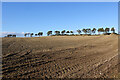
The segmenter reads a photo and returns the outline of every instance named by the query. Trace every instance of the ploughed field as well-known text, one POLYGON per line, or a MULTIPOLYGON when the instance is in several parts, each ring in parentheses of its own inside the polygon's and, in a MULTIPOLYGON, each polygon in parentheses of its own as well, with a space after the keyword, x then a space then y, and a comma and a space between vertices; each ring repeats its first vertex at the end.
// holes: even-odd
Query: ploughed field
POLYGON ((2 58, 3 56, 2 63, 3 75, 1 75, 5 78, 117 78, 118 74, 118 36, 116 35, 103 35, 101 36, 53 36, 45 37, 25 38, 2 38, 2 58))

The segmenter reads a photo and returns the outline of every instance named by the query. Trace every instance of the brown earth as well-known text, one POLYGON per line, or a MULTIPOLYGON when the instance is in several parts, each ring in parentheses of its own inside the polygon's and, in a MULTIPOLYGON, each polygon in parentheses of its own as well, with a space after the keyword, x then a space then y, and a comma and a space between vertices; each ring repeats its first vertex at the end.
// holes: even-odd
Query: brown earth
POLYGON ((100 36, 52 36, 48 37, 22 38, 3 38, 2 41, 2 53, 3 61, 2 59, 3 67, 2 65, 3 77, 6 78, 33 78, 31 77, 38 78, 117 78, 118 76, 118 36, 116 35, 104 35, 100 36))

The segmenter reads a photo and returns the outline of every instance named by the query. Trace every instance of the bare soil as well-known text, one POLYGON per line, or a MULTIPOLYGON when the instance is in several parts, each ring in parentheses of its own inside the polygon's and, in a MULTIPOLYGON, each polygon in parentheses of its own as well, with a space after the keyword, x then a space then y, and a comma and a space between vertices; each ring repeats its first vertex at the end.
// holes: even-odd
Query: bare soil
POLYGON ((100 36, 53 36, 45 37, 25 38, 3 38, 2 41, 2 58, 3 56, 2 65, 3 77, 6 78, 117 78, 118 76, 118 35, 104 35, 100 36))

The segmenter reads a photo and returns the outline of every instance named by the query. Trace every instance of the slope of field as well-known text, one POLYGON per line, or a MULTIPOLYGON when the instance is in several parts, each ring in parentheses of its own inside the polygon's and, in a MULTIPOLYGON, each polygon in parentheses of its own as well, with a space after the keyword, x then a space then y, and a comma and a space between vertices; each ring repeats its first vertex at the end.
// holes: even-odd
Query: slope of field
POLYGON ((117 77, 118 73, 118 36, 116 35, 104 35, 102 36, 52 36, 48 37, 24 38, 3 38, 2 41, 3 65, 3 77, 6 78, 55 78, 113 78, 117 77))

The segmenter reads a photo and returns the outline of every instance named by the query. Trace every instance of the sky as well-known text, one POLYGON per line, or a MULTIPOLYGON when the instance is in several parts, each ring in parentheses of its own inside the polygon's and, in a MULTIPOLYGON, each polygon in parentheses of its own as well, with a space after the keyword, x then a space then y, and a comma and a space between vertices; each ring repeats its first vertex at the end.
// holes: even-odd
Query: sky
POLYGON ((119 0, 2 0, 2 2, 119 2, 119 0))
POLYGON ((2 5, 2 36, 4 36, 11 33, 12 34, 17 34, 17 36, 23 36, 23 34, 27 32, 34 33, 43 32, 45 37, 47 32, 47 31, 51 30, 53 31, 57 30, 61 31, 65 29, 66 30, 73 30, 76 34, 76 30, 86 28, 101 28, 101 27, 105 28, 107 27, 112 28, 110 27, 115 27, 116 31, 118 30, 118 3, 116 2, 3 2, 2 5))

